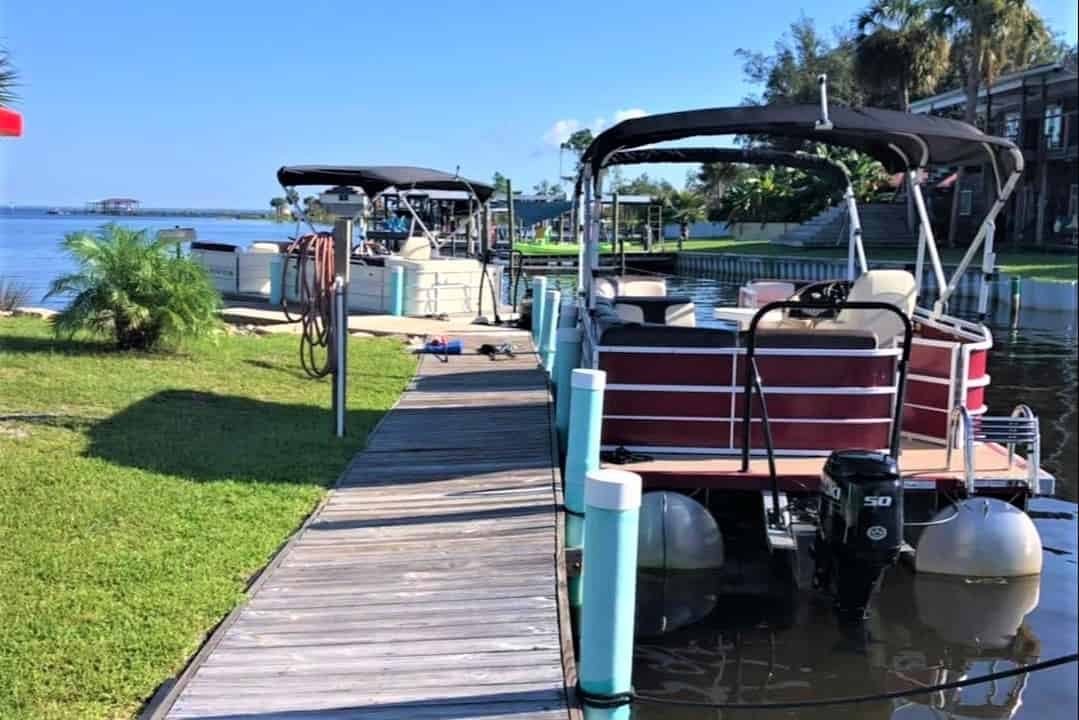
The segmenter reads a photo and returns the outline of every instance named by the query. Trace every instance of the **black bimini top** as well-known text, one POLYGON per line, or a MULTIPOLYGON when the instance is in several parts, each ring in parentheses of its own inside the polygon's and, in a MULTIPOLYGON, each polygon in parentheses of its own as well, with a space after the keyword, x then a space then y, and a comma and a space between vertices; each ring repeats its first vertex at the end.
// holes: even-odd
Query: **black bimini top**
POLYGON ((368 197, 372 198, 391 187, 401 190, 419 189, 424 190, 463 190, 473 192, 480 202, 484 202, 494 193, 494 188, 489 185, 433 169, 405 166, 284 166, 277 171, 277 179, 283 187, 322 185, 330 186, 339 185, 360 187, 368 197))
POLYGON ((1022 168, 1022 156, 1011 141, 986 134, 966 123, 939 117, 879 109, 836 106, 829 109, 831 129, 817 129, 821 111, 817 105, 769 105, 707 109, 661 114, 628 119, 599 134, 582 156, 582 165, 590 169, 593 177, 607 164, 613 152, 697 136, 754 135, 794 138, 857 149, 877 159, 892 173, 931 164, 958 165, 979 165, 991 159, 998 174, 998 183, 1022 168))
POLYGON ((823 177, 841 187, 849 184, 849 173, 841 163, 811 154, 757 149, 699 147, 682 147, 678 148, 654 148, 618 151, 611 155, 604 166, 655 163, 703 163, 720 162, 756 165, 776 165, 807 170, 823 177))

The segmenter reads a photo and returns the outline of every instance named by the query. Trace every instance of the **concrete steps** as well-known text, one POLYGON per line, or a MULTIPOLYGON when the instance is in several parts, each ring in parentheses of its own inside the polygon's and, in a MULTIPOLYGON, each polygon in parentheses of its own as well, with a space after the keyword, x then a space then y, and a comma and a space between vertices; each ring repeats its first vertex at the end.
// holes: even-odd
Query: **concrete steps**
MULTIPOLYGON (((906 206, 901 203, 872 203, 859 206, 859 214, 863 231, 863 241, 866 246, 914 246, 917 241, 916 233, 906 227, 906 206)), ((804 223, 777 238, 772 242, 793 247, 827 247, 844 246, 847 241, 847 214, 845 205, 831 207, 804 223)))

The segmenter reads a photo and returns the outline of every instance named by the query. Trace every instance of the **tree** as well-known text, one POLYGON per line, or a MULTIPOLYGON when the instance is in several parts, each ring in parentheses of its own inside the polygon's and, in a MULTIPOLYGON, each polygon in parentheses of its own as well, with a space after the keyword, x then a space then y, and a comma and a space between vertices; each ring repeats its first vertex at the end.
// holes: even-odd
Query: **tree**
POLYGON ((646 195, 660 200, 675 189, 668 181, 662 179, 656 180, 651 179, 645 172, 637 177, 631 180, 622 182, 619 186, 612 186, 612 191, 624 194, 646 195))
POLYGON ((576 171, 580 171, 580 158, 594 139, 592 131, 587 128, 576 131, 569 136, 569 138, 560 145, 560 150, 568 150, 574 153, 576 161, 575 166, 576 171))
POLYGON ((687 187, 695 190, 703 195, 706 201, 709 219, 718 219, 718 209, 720 200, 730 186, 739 180, 748 170, 747 166, 736 163, 714 162, 703 164, 687 178, 687 187))
POLYGON ((174 256, 170 251, 171 243, 150 239, 146 230, 135 231, 111 223, 95 232, 77 232, 66 235, 61 245, 78 266, 78 270, 55 280, 46 296, 71 295, 70 303, 52 319, 57 334, 73 335, 81 331, 112 334, 118 349, 150 350, 156 348, 166 339, 179 340, 207 335, 219 327, 217 312, 221 299, 203 268, 188 258, 174 256))
POLYGON ((819 97, 818 75, 827 74, 830 100, 839 104, 858 105, 863 103, 864 93, 854 74, 852 49, 855 40, 848 34, 836 33, 834 41, 829 42, 817 32, 814 22, 803 15, 776 44, 773 55, 742 49, 737 50, 735 54, 743 59, 743 71, 748 81, 763 88, 760 96, 745 98, 748 103, 816 103, 819 97))
POLYGON ((508 178, 501 174, 500 172, 496 171, 493 176, 492 185, 496 193, 507 194, 510 186, 510 182, 508 178))
POLYGON ((870 99, 872 105, 894 108, 909 113, 912 94, 921 96, 932 93, 947 70, 949 45, 948 39, 931 24, 929 12, 925 2, 920 0, 875 0, 856 17, 855 23, 859 34, 854 43, 854 67, 857 80, 875 93, 870 99))
MULTIPOLYGON (((998 73, 1014 68, 1053 47, 1052 36, 1040 16, 1026 0, 926 0, 930 25, 939 33, 952 37, 954 65, 962 68, 965 99, 963 120, 971 124, 977 124, 977 100, 982 83, 993 83, 998 73)), ((953 188, 953 194, 948 236, 948 247, 956 246, 959 214, 958 196, 963 176, 963 168, 959 168, 953 188)))
POLYGON ((18 83, 18 74, 11 62, 9 53, 5 49, 0 49, 0 106, 4 106, 9 105, 17 100, 17 96, 14 90, 18 83))
POLYGON ((564 197, 562 186, 558 183, 551 184, 545 179, 533 186, 533 193, 536 195, 553 199, 557 198, 564 197))
POLYGON ((675 189, 668 193, 664 199, 664 204, 667 208, 668 216, 680 225, 680 233, 678 243, 678 249, 683 250, 683 241, 689 238, 689 225, 704 219, 706 215, 707 201, 703 195, 691 189, 680 191, 675 189))

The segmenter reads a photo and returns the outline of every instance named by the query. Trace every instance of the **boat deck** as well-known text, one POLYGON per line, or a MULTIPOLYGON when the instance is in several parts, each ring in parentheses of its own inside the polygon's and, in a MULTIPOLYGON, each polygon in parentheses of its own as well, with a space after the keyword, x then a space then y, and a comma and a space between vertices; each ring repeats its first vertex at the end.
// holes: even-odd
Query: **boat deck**
MULTIPOLYGON (((766 489, 771 484, 766 457, 754 455, 748 472, 742 472, 740 455, 653 455, 650 459, 614 466, 640 474, 647 489, 679 489, 706 488, 744 490, 766 489)), ((905 439, 900 453, 899 467, 908 489, 953 489, 963 482, 965 457, 961 447, 954 451, 949 465, 945 447, 917 440, 905 439)), ((1010 483, 1026 480, 1028 471, 1026 462, 1018 454, 1009 466, 1007 449, 997 444, 975 444, 975 468, 980 487, 1005 487, 1010 483)), ((776 468, 781 491, 816 491, 827 458, 823 456, 776 457, 776 468)), ((1051 478, 1049 474, 1040 469, 1040 478, 1051 478)))
MULTIPOLYGON (((382 422, 324 504, 264 572, 245 605, 223 623, 152 717, 197 718, 464 718, 579 718, 574 691, 576 679, 566 593, 560 482, 552 441, 548 387, 528 340, 527 350, 513 359, 494 360, 472 353, 442 359, 424 355, 412 385, 382 422)), ((466 339, 466 349, 481 343, 466 339)))

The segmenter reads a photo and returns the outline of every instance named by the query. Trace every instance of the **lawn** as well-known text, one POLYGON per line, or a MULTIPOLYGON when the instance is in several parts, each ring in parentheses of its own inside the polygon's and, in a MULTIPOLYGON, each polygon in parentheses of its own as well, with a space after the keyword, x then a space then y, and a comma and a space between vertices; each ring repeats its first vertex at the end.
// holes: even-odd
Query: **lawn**
MULTIPOLYGON (((578 251, 578 244, 535 243, 518 242, 514 244, 514 249, 526 255, 576 255, 578 251)), ((731 246, 734 241, 729 238, 704 238, 702 239, 691 239, 684 244, 684 249, 688 251, 712 251, 731 246)), ((653 252, 677 252, 677 241, 672 239, 661 244, 656 242, 653 246, 653 252)), ((644 252, 644 248, 641 242, 627 242, 625 246, 626 252, 644 252)), ((611 243, 601 243, 600 248, 601 253, 611 253, 616 252, 611 243)))
POLYGON ((0 318, 0 545, 5 549, 0 558, 0 718, 129 718, 164 679, 178 672, 209 630, 241 600, 246 583, 315 506, 410 379, 416 362, 396 340, 357 339, 350 349, 348 438, 340 442, 330 437, 329 383, 307 379, 299 370, 296 336, 226 336, 171 355, 120 354, 97 342, 54 340, 45 321, 28 318, 0 318))

